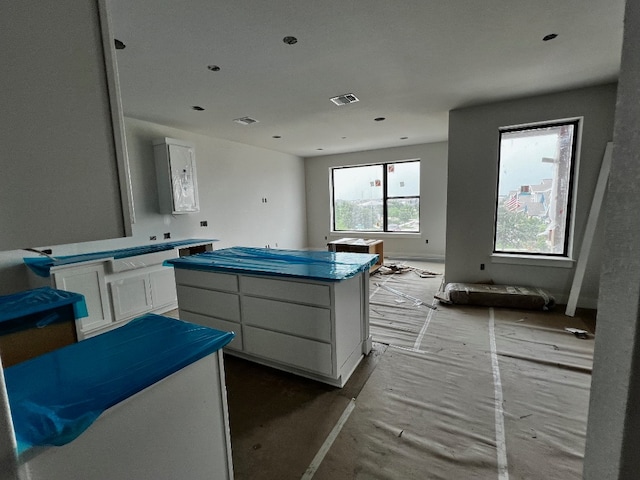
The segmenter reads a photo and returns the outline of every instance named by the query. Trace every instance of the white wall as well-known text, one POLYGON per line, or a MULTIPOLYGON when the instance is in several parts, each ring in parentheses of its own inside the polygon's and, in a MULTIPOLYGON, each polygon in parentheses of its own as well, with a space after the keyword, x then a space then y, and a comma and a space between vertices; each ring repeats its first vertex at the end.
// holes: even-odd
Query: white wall
MULTIPOLYGON (((493 233, 498 150, 498 127, 583 116, 584 118, 576 195, 574 256, 579 252, 606 143, 612 140, 615 106, 616 84, 605 85, 450 111, 447 216, 447 239, 446 282, 480 282, 490 280, 497 284, 511 284, 542 287, 550 291, 559 302, 565 302, 571 287, 575 265, 568 268, 544 266, 491 263, 493 233), (480 271, 480 264, 485 264, 486 270, 480 271)), ((595 308, 598 294, 600 260, 604 246, 601 229, 597 230, 578 306, 595 308)))
POLYGON ((175 129, 135 119, 125 118, 127 143, 131 165, 131 176, 136 216, 136 222, 133 227, 134 236, 147 241, 153 234, 160 240, 165 232, 169 232, 172 238, 214 238, 220 240, 213 247, 224 248, 238 245, 245 246, 300 249, 306 247, 305 193, 304 162, 299 157, 175 129), (177 216, 159 214, 152 140, 160 137, 170 137, 194 143, 199 189, 200 213, 177 216), (202 220, 208 221, 208 227, 199 227, 202 220), (262 198, 267 198, 267 203, 262 203, 262 198))
MULTIPOLYGON (((157 236, 157 242, 163 241, 163 233, 170 233, 172 239, 183 238, 207 238, 218 239, 213 248, 247 246, 300 249, 306 246, 305 191, 304 162, 299 157, 196 134, 134 119, 126 118, 125 123, 136 219, 132 237, 62 245, 39 245, 52 248, 54 256, 88 252, 150 243, 150 236, 157 236), (176 215, 159 214, 152 139, 170 137, 193 142, 195 149, 201 210, 198 214, 176 215), (200 220, 208 221, 208 227, 200 227, 200 220), (267 198, 267 203, 262 203, 262 198, 267 198)), ((0 252, 0 295, 12 293, 30 288, 22 256, 34 255, 24 251, 14 250, 0 252)))
POLYGON ((384 240, 384 255, 397 258, 419 258, 443 260, 445 253, 447 166, 447 142, 434 143, 325 156, 305 158, 308 242, 309 248, 326 250, 326 242, 344 237, 375 238, 384 240), (421 158, 420 192, 421 196, 420 219, 421 230, 419 234, 410 234, 384 233, 368 234, 356 233, 348 234, 344 232, 336 234, 331 233, 331 208, 329 167, 359 165, 421 158))

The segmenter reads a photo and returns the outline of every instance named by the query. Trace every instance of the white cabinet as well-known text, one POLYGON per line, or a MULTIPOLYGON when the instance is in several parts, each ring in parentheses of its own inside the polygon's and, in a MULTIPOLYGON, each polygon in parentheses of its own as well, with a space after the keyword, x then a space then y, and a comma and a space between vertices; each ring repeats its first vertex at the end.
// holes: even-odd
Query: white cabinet
POLYGON ((199 212, 199 207, 196 167, 194 149, 191 144, 179 140, 168 138, 163 138, 153 141, 160 212, 168 214, 178 214, 199 212))
POLYGON ((156 252, 115 259, 110 257, 75 263, 64 263, 50 267, 50 277, 41 277, 29 269, 29 283, 32 288, 48 286, 84 295, 89 316, 76 321, 77 339, 82 340, 115 328, 142 314, 150 312, 161 314, 177 308, 177 294, 173 267, 163 265, 164 260, 192 254, 213 249, 209 240, 200 242, 186 243, 176 247, 156 252))
POLYGON ((51 278, 52 286, 59 289, 84 294, 88 313, 87 317, 77 320, 76 327, 78 340, 82 340, 93 331, 108 327, 112 322, 112 315, 105 280, 105 261, 99 261, 70 266, 70 265, 55 267, 51 268, 51 278))
POLYGON ((226 348, 229 353, 283 370, 342 387, 371 346, 368 325, 368 272, 363 272, 351 278, 339 281, 330 281, 216 272, 185 269, 174 265, 181 319, 221 330, 236 332, 236 337, 226 348))
POLYGON ((115 321, 129 320, 141 314, 152 311, 157 312, 164 307, 175 308, 177 303, 176 289, 173 271, 171 267, 159 266, 147 273, 141 274, 122 273, 118 275, 108 283, 112 302, 115 321))
POLYGON ((149 274, 149 280, 152 296, 152 300, 153 308, 156 310, 163 307, 176 308, 177 304, 177 294, 173 268, 169 267, 162 267, 161 269, 154 271, 149 274))
MULTIPOLYGON (((87 262, 67 264, 51 267, 51 278, 45 279, 31 275, 31 286, 50 285, 58 289, 76 292, 84 295, 89 316, 76 322, 77 337, 81 340, 111 330, 136 317, 149 312, 164 313, 177 307, 177 296, 173 268, 155 264, 148 265, 143 262, 138 265, 135 260, 130 260, 130 270, 114 271, 114 262, 111 257, 87 262)), ((172 250, 173 256, 178 255, 172 250)))
POLYGON ((151 289, 148 275, 139 275, 108 283, 109 287, 114 311, 114 320, 117 321, 129 319, 153 309, 151 289))

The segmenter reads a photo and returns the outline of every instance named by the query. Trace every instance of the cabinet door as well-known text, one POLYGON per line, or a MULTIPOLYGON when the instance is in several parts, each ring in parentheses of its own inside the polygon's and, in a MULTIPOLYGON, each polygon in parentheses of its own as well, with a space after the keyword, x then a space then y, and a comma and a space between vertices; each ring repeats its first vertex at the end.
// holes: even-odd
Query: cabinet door
POLYGON ((149 275, 151 286, 151 290, 153 310, 167 306, 172 306, 175 308, 177 305, 177 298, 176 285, 173 268, 169 267, 164 267, 160 270, 152 272, 149 275))
POLYGON ((173 207, 173 213, 195 212, 199 211, 196 177, 195 162, 192 148, 182 145, 168 144, 173 207))
POLYGON ((145 274, 111 282, 110 288, 115 320, 117 321, 129 319, 146 312, 152 309, 152 299, 149 275, 145 274))
POLYGON ((87 334, 94 330, 112 324, 112 317, 106 288, 104 263, 76 267, 68 267, 52 274, 56 288, 77 293, 84 295, 89 317, 82 318, 76 323, 78 339, 84 339, 87 334))

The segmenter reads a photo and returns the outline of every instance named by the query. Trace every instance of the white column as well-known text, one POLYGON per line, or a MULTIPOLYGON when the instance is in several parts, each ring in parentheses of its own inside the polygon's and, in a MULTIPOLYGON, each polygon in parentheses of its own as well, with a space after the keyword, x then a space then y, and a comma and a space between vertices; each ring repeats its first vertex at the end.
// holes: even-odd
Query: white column
POLYGON ((1 360, 0 361, 0 480, 15 480, 19 479, 16 452, 16 441, 11 416, 1 360))

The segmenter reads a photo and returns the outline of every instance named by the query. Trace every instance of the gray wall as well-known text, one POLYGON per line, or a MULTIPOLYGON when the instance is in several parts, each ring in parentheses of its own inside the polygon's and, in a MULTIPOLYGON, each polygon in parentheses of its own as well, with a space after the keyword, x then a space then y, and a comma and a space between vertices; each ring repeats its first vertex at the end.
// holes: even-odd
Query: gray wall
POLYGON ((417 258, 443 260, 445 255, 447 159, 447 142, 435 143, 358 152, 354 153, 305 158, 305 163, 308 241, 309 247, 315 249, 326 249, 326 242, 344 237, 375 238, 384 240, 384 255, 399 258, 417 258), (329 168, 335 166, 359 165, 421 158, 421 168, 420 189, 421 199, 420 218, 421 230, 419 234, 378 233, 374 234, 350 233, 331 234, 331 225, 329 168))
MULTIPOLYGON (((616 87, 614 83, 606 85, 455 110, 450 112, 447 205, 446 282, 481 282, 490 280, 497 284, 511 284, 542 287, 550 291, 559 302, 565 302, 571 287, 575 265, 555 266, 550 264, 538 265, 534 262, 508 263, 492 263, 493 232, 496 189, 499 127, 575 117, 584 117, 575 202, 574 257, 579 252, 606 143, 612 140, 616 87), (480 270, 480 264, 485 264, 486 270, 480 270)), ((578 306, 595 308, 598 294, 599 270, 603 246, 600 227, 593 244, 578 306)))
POLYGON ((640 176, 640 132, 638 122, 640 115, 640 2, 629 1, 626 6, 624 39, 616 116, 613 154, 605 216, 605 235, 607 246, 603 259, 601 295, 599 299, 593 370, 584 467, 584 478, 588 480, 636 480, 640 469, 640 457, 637 452, 640 442, 640 375, 637 371, 640 354, 639 332, 640 322, 640 198, 637 193, 640 176))
POLYGON ((126 235, 128 226, 124 222, 114 135, 121 135, 113 129, 109 93, 107 73, 103 48, 98 1, 63 0, 45 5, 36 0, 3 4, 0 34, 0 63, 4 66, 0 82, 0 168, 3 172, 0 189, 0 250, 37 246, 47 242, 64 243, 109 238, 126 235))

